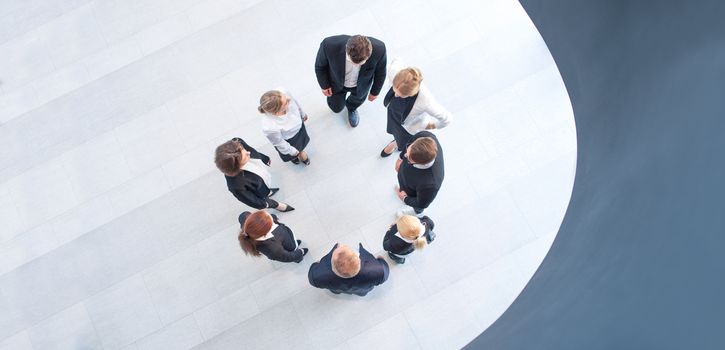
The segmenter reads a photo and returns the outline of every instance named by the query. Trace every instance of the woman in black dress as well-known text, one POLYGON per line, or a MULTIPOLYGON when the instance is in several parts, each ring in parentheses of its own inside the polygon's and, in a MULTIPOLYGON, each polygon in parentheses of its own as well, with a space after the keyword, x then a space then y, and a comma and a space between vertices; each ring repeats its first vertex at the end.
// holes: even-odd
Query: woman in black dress
POLYGON ((389 257, 398 264, 403 264, 407 255, 418 249, 423 249, 436 238, 433 231, 434 223, 427 215, 420 218, 410 215, 402 215, 390 228, 385 234, 383 242, 383 247, 387 252, 389 257))
POLYGON ((271 181, 271 175, 267 169, 271 162, 269 157, 257 151, 246 143, 240 138, 235 138, 217 147, 215 155, 215 163, 219 170, 224 173, 229 191, 241 202, 256 209, 273 208, 282 212, 286 212, 294 210, 293 206, 270 199, 280 188, 269 188, 267 184, 271 181))
POLYGON ((278 221, 277 215, 271 215, 262 209, 253 213, 247 212, 242 213, 239 217, 239 221, 242 229, 238 237, 242 249, 247 255, 258 256, 263 255, 272 260, 283 262, 294 262, 299 263, 307 253, 308 249, 299 247, 301 241, 296 239, 290 228, 278 221))

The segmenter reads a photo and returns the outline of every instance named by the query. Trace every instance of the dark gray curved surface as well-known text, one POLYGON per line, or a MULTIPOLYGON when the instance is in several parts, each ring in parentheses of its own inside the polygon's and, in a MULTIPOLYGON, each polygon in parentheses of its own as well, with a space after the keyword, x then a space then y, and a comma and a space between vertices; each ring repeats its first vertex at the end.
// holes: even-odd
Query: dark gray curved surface
POLYGON ((525 0, 521 1, 546 42, 560 70, 572 101, 577 127, 578 151, 577 171, 571 202, 557 237, 542 265, 516 301, 492 326, 467 346, 472 349, 725 349, 725 0, 639 1, 525 0))

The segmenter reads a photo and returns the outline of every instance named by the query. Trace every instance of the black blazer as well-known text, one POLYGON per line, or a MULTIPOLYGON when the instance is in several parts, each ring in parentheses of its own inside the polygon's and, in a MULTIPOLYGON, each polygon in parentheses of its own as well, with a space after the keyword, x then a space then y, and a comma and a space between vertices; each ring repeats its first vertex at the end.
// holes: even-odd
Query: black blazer
MULTIPOLYGON (((349 35, 338 35, 325 38, 321 43, 317 55, 315 65, 315 70, 318 82, 322 89, 332 88, 333 93, 343 91, 345 78, 346 45, 349 35)), ((366 62, 360 68, 357 85, 358 95, 362 95, 360 89, 364 89, 364 92, 377 96, 379 95, 385 80, 386 74, 386 67, 387 61, 385 44, 381 41, 372 37, 368 37, 372 45, 372 51, 371 55, 366 62)))
POLYGON ((363 248, 362 244, 359 245, 359 250, 361 262, 361 268, 359 273, 354 277, 348 279, 337 276, 332 270, 332 254, 337 245, 337 243, 331 251, 317 262, 312 264, 308 274, 308 278, 311 285, 318 288, 327 289, 337 294, 341 293, 354 294, 360 296, 364 296, 374 288, 374 286, 379 285, 386 281, 389 275, 389 266, 385 260, 376 258, 373 255, 363 248))
MULTIPOLYGON (((226 182, 229 190, 239 201, 251 207, 258 209, 268 208, 268 197, 270 190, 261 177, 249 171, 242 170, 240 173, 232 177, 225 175, 226 182)), ((259 159, 264 163, 270 165, 270 158, 254 149, 240 138, 235 138, 231 140, 241 143, 244 148, 251 153, 251 158, 259 159)))
MULTIPOLYGON (((397 225, 394 223, 386 233, 383 240, 383 249, 397 255, 406 255, 412 253, 415 249, 413 243, 408 243, 396 234, 398 232, 397 225)), ((419 219, 425 227, 425 232, 423 236, 425 237, 427 242, 430 243, 435 239, 435 235, 433 231, 435 224, 427 215, 419 219)))
MULTIPOLYGON (((290 228, 279 222, 277 215, 271 214, 273 221, 279 226, 272 231, 273 237, 263 241, 257 241, 256 246, 257 250, 268 258, 272 260, 283 262, 302 262, 304 254, 302 249, 297 247, 294 236, 290 228)), ((239 215, 239 222, 242 228, 245 221, 251 213, 246 211, 239 215)))
POLYGON ((405 149, 400 153, 400 157, 403 161, 400 166, 398 173, 398 181, 401 190, 405 192, 407 196, 404 201, 409 206, 423 209, 428 207, 435 198, 441 186, 444 179, 444 161, 443 152, 440 144, 435 135, 428 131, 422 131, 417 133, 410 139, 409 144, 422 137, 430 137, 434 139, 437 145, 437 155, 433 165, 427 169, 419 169, 410 164, 405 156, 405 149))

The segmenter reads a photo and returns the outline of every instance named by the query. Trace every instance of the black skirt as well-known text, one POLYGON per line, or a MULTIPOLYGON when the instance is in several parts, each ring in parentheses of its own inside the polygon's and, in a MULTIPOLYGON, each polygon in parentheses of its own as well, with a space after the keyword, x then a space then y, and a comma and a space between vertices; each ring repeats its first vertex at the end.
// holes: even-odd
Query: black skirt
MULTIPOLYGON (((290 145, 300 151, 304 150, 308 144, 310 140, 306 130, 304 121, 301 128, 296 135, 291 138, 286 140, 290 145)), ((297 156, 288 155, 280 152, 275 148, 283 162, 287 162, 297 158, 297 156)))

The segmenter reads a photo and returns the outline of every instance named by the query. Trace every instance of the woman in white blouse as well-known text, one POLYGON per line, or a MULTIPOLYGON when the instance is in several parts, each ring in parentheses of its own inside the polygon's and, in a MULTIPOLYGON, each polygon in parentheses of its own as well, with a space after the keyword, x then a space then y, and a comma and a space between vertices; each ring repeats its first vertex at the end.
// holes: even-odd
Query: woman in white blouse
POLYGON ((292 161, 295 164, 303 163, 306 165, 310 165, 310 160, 304 150, 310 140, 305 128, 304 123, 309 118, 302 110, 298 102, 288 94, 278 90, 272 90, 263 94, 260 100, 258 111, 263 114, 262 125, 262 129, 264 134, 275 147, 281 158, 284 162, 292 161))
POLYGON ((412 136, 421 130, 440 129, 451 123, 452 117, 434 98, 426 86, 422 83, 423 77, 419 69, 412 67, 405 68, 400 60, 395 58, 388 67, 388 78, 392 77, 391 88, 387 93, 384 100, 384 105, 388 110, 387 132, 395 138, 381 152, 381 157, 386 157, 390 155, 396 150, 403 150, 412 136))

